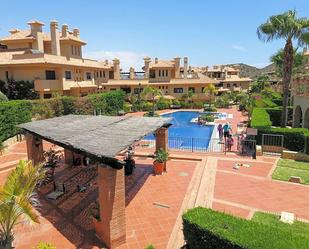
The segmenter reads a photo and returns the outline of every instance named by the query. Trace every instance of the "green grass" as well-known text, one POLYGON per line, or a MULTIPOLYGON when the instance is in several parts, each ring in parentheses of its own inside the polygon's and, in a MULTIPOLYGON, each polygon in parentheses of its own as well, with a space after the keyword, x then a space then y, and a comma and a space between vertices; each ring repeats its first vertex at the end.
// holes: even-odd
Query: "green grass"
POLYGON ((304 184, 309 184, 309 163, 307 162, 300 162, 288 159, 280 159, 278 162, 277 166, 272 176, 273 179, 281 180, 285 181, 289 181, 290 177, 293 176, 301 177, 301 183, 304 184))
POLYGON ((191 249, 197 249, 224 248, 228 249, 235 248, 258 249, 297 249, 308 248, 309 242, 308 228, 307 224, 296 223, 289 227, 284 224, 277 225, 277 219, 272 220, 270 216, 262 219, 261 215, 257 215, 255 220, 247 220, 236 217, 209 209, 198 207, 188 211, 183 215, 184 235, 186 241, 191 249))
POLYGON ((272 226, 274 226, 277 228, 285 230, 292 233, 297 233, 297 234, 309 236, 309 224, 304 222, 296 221, 295 220, 293 224, 289 224, 281 222, 279 216, 271 214, 269 214, 261 212, 256 212, 253 217, 252 220, 253 221, 272 226))

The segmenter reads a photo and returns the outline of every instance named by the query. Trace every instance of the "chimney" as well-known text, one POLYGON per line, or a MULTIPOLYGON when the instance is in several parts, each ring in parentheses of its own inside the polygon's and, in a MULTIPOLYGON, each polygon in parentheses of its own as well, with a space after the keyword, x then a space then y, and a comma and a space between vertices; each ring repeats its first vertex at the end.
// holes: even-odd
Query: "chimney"
POLYGON ((155 58, 155 64, 159 63, 158 62, 158 58, 156 56, 155 58))
POLYGON ((62 37, 67 37, 68 33, 68 25, 67 24, 63 24, 62 27, 62 37))
POLYGON ((113 61, 113 65, 114 77, 115 80, 119 80, 120 78, 120 63, 119 59, 115 58, 113 61))
POLYGON ((149 67, 151 60, 149 57, 145 57, 144 60, 144 72, 145 70, 144 78, 147 78, 145 79, 149 78, 149 67))
POLYGON ((135 71, 133 67, 130 67, 129 74, 130 81, 131 79, 132 81, 135 77, 134 78, 135 74, 135 71))
POLYGON ((73 31, 73 35, 78 38, 80 37, 80 32, 78 28, 74 28, 73 31))
POLYGON ((51 41, 51 53, 54 55, 60 56, 60 43, 58 29, 58 22, 54 20, 53 19, 50 23, 50 27, 51 41))
POLYGON ((174 59, 175 63, 175 78, 180 78, 180 58, 179 57, 175 57, 174 59))
POLYGON ((107 66, 108 64, 108 60, 106 58, 104 65, 107 66))
POLYGON ((9 31, 11 35, 12 35, 21 31, 18 29, 12 29, 10 30, 9 31))
POLYGON ((188 57, 184 57, 184 76, 185 80, 187 77, 188 63, 188 57))
POLYGON ((36 20, 34 21, 30 21, 29 20, 28 25, 30 25, 31 33, 31 35, 35 37, 36 39, 36 40, 33 45, 33 49, 39 50, 40 51, 44 53, 43 35, 42 30, 42 26, 44 26, 44 23, 40 22, 36 20))

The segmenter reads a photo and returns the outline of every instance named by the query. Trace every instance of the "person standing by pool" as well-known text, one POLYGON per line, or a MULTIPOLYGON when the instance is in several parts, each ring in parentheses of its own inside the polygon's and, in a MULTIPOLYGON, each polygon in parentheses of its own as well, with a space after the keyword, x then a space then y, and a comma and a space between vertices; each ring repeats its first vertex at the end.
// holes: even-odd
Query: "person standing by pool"
POLYGON ((225 139, 231 134, 232 130, 230 125, 229 122, 226 122, 223 127, 224 135, 225 139))
POLYGON ((217 128, 219 135, 220 142, 222 140, 223 136, 223 129, 222 124, 219 124, 217 128))

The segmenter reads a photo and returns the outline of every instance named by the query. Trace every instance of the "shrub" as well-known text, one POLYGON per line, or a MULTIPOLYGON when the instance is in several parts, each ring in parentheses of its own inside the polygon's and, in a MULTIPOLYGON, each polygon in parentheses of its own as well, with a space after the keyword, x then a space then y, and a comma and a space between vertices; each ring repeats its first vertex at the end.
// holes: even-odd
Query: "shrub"
POLYGON ((245 248, 248 249, 258 249, 265 248, 279 249, 302 248, 306 248, 309 242, 309 237, 305 234, 292 233, 291 230, 286 230, 278 228, 277 227, 235 217, 209 209, 199 207, 190 210, 183 215, 183 229, 185 240, 190 249, 209 249, 214 248, 237 249, 245 248))
POLYGON ((3 141, 17 134, 20 130, 17 126, 19 124, 32 121, 31 120, 31 104, 29 101, 23 100, 18 100, 20 101, 15 101, 1 102, 0 105, 0 141, 3 141))
POLYGON ((32 110, 31 108, 32 115, 35 119, 40 120, 54 117, 55 113, 50 104, 48 101, 49 100, 45 100, 41 99, 42 100, 36 100, 31 102, 32 104, 32 110))
POLYGON ((84 98, 79 98, 75 99, 74 105, 75 113, 75 114, 80 115, 92 115, 94 113, 94 109, 92 103, 91 105, 91 101, 87 98, 83 97, 84 98))
POLYGON ((10 100, 27 99, 34 99, 38 98, 38 94, 34 89, 34 82, 32 81, 17 81, 9 78, 8 82, 0 81, 0 91, 4 93, 10 100))
POLYGON ((229 106, 229 99, 227 95, 223 95, 219 97, 218 97, 215 102, 215 107, 220 108, 228 108, 229 106))
POLYGON ((160 98, 157 102, 157 107, 159 110, 168 109, 170 108, 171 102, 172 101, 162 98, 160 98))
POLYGON ((191 106, 192 104, 188 102, 184 101, 180 101, 179 103, 180 103, 181 108, 191 108, 191 106))
POLYGON ((4 102, 8 101, 8 100, 7 96, 0 91, 0 102, 4 102))
POLYGON ((217 112, 217 108, 212 106, 213 107, 205 107, 204 110, 206 112, 217 112))
POLYGON ((204 114, 200 116, 201 119, 206 121, 207 122, 214 122, 215 118, 214 115, 210 114, 204 114))
POLYGON ((56 247, 48 243, 40 242, 39 243, 36 247, 32 247, 31 249, 57 249, 56 247))
POLYGON ((193 103, 193 107, 199 109, 203 108, 204 107, 204 103, 200 101, 197 101, 193 103))
POLYGON ((155 249, 155 247, 151 244, 149 245, 144 249, 155 249))
POLYGON ((172 99, 172 104, 175 105, 179 106, 180 105, 180 101, 178 99, 174 99, 173 101, 172 99))
POLYGON ((257 128, 258 127, 267 127, 272 125, 272 123, 270 119, 269 115, 265 109, 261 108, 254 108, 252 114, 251 123, 251 127, 257 128))
POLYGON ((75 112, 74 104, 75 98, 70 96, 64 96, 60 98, 62 99, 61 100, 63 107, 63 115, 74 114, 75 112))

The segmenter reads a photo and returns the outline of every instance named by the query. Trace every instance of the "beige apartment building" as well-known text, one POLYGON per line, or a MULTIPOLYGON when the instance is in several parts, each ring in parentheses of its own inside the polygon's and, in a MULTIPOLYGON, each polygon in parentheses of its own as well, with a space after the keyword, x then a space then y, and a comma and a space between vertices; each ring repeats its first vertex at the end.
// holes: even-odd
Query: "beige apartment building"
POLYGON ((0 80, 34 80, 35 90, 39 93, 41 98, 49 98, 54 93, 75 96, 81 96, 98 92, 106 92, 121 89, 127 93, 137 94, 143 90, 145 86, 150 85, 159 89, 166 96, 172 98, 180 98, 190 91, 194 92, 193 100, 205 100, 210 98, 203 93, 204 87, 212 83, 218 88, 219 92, 232 91, 248 90, 251 79, 239 77, 239 69, 229 67, 215 66, 206 70, 192 70, 188 63, 187 56, 182 59, 178 57, 168 60, 152 59, 148 57, 144 58, 144 65, 141 72, 131 68, 129 72, 121 72, 119 59, 114 59, 111 63, 107 60, 100 61, 83 58, 83 47, 87 43, 80 38, 80 31, 76 28, 69 30, 68 24, 63 24, 59 31, 57 21, 51 21, 49 32, 43 32, 44 23, 37 21, 28 21, 29 29, 25 30, 13 29, 9 31, 10 36, 0 39, 0 80))
POLYGON ((293 80, 292 86, 293 106, 293 127, 301 127, 309 129, 309 52, 306 47, 304 50, 305 62, 305 66, 303 74, 296 76, 293 80))
POLYGON ((219 65, 215 65, 211 67, 205 66, 207 67, 202 67, 194 68, 193 70, 201 73, 212 79, 213 79, 219 82, 216 85, 218 89, 218 91, 222 93, 224 92, 228 92, 235 91, 233 92, 247 91, 249 88, 252 81, 252 79, 250 78, 244 77, 240 77, 240 71, 239 66, 231 66, 219 65))
POLYGON ((0 80, 7 80, 9 79, 34 81, 36 91, 39 92, 41 98, 48 97, 54 92, 66 95, 81 96, 91 93, 96 93, 98 88, 97 84, 107 82, 110 78, 114 78, 114 69, 119 68, 119 60, 114 60, 112 65, 107 61, 102 62, 94 60, 86 59, 82 58, 82 48, 87 44, 80 37, 80 30, 76 28, 70 31, 67 24, 63 24, 59 32, 57 21, 50 21, 50 32, 47 33, 43 32, 44 23, 37 21, 31 21, 27 24, 31 27, 26 30, 12 29, 9 36, 4 38, 0 39, 0 80))

